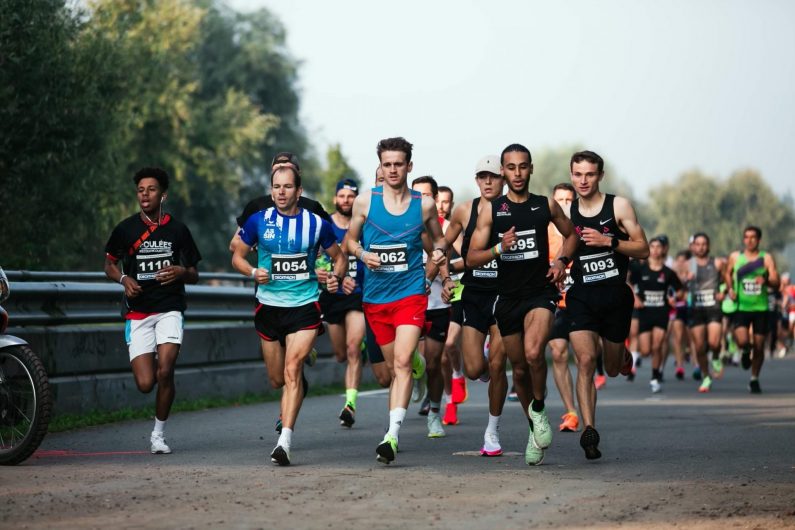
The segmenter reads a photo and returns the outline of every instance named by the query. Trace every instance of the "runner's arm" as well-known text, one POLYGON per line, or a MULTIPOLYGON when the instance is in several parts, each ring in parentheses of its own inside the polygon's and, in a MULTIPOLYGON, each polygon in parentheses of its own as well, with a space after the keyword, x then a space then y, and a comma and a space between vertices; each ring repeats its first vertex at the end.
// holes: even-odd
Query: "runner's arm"
POLYGON ((494 248, 486 248, 488 244, 492 229, 492 205, 488 202, 484 202, 481 207, 481 210, 478 216, 476 227, 472 235, 466 258, 466 265, 470 268, 476 268, 494 259, 501 251, 496 244, 494 248))
MULTIPOLYGON (((646 259, 649 254, 649 248, 645 232, 639 223, 634 209, 629 201, 622 197, 615 197, 614 202, 614 211, 617 223, 625 230, 629 237, 629 241, 620 241, 615 250, 630 257, 641 259, 646 259)), ((608 244, 604 246, 610 246, 611 238, 605 236, 608 244)))
POLYGON ((232 264, 233 268, 245 276, 254 278, 257 284, 266 284, 269 280, 269 272, 262 268, 254 267, 250 264, 246 258, 247 254, 251 251, 251 247, 241 239, 234 249, 232 259, 232 264))
POLYGON ((546 276, 551 277, 551 282, 556 283, 564 277, 566 268, 576 250, 579 240, 571 220, 567 217, 558 203, 550 197, 549 200, 549 206, 551 214, 551 221, 564 238, 564 241, 557 256, 553 257, 550 267, 550 273, 546 276))
POLYGON ((429 255, 429 261, 433 261, 438 265, 446 261, 449 244, 445 238, 438 220, 438 212, 435 201, 429 197, 422 197, 422 212, 425 229, 433 245, 433 251, 429 255))
POLYGON ((371 196, 370 192, 365 192, 356 197, 354 201, 353 210, 348 232, 346 235, 347 239, 347 254, 352 255, 364 263, 364 265, 371 269, 377 268, 380 264, 380 258, 376 253, 365 251, 360 242, 362 233, 362 229, 366 220, 366 216, 369 211, 371 196))
POLYGON ((328 276, 327 283, 327 289, 331 292, 335 292, 348 272, 348 261, 347 257, 343 252, 338 244, 336 242, 325 249, 326 254, 334 261, 333 270, 333 274, 328 276))
POLYGON ((767 271, 767 280, 766 282, 768 286, 774 289, 778 289, 780 285, 780 280, 775 263, 773 256, 769 253, 765 253, 764 261, 767 271))
POLYGON ((726 291, 731 300, 736 300, 736 293, 734 287, 734 281, 733 276, 734 266, 739 252, 735 251, 730 254, 724 272, 724 282, 726 285, 726 291))
POLYGON ((104 267, 104 271, 107 277, 114 282, 119 283, 124 287, 126 298, 133 298, 141 294, 143 290, 134 278, 122 273, 122 272, 118 265, 118 261, 113 258, 109 255, 106 255, 104 267))

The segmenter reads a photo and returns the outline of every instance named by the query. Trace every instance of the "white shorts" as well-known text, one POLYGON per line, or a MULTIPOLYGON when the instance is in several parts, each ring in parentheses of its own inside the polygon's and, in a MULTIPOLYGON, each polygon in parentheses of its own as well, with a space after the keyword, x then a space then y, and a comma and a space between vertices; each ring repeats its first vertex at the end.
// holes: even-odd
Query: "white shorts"
POLYGON ((182 313, 178 311, 170 311, 170 312, 154 314, 141 320, 127 320, 125 328, 125 339, 129 348, 129 357, 131 362, 137 356, 147 353, 155 353, 158 345, 166 343, 181 344, 183 336, 184 321, 182 313))

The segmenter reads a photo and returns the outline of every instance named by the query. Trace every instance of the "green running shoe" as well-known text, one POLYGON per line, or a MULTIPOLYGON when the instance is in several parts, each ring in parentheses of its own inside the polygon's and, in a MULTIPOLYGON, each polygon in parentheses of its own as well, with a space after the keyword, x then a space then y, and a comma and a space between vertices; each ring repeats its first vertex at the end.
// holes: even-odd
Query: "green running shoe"
POLYGON ((305 360, 305 364, 310 367, 316 366, 315 365, 317 361, 318 353, 316 349, 312 348, 305 360))
POLYGON ((412 355, 412 377, 415 379, 419 379, 423 377, 425 373, 426 362, 423 356, 419 352, 419 350, 415 349, 412 355))
POLYGON ((394 461, 397 452, 398 442, 396 438, 388 434, 386 434, 376 450, 377 456, 377 461, 385 464, 389 464, 394 461))
POLYGON ((712 379, 708 376, 707 376, 705 377, 704 377, 700 386, 698 390, 699 393, 706 393, 710 392, 711 387, 712 383, 712 379))
POLYGON ((547 416, 545 410, 538 412, 534 412, 532 409, 532 401, 531 404, 528 408, 528 412, 532 425, 532 431, 535 444, 541 449, 546 449, 551 445, 552 437, 552 430, 547 416))
POLYGON ((536 445, 533 429, 529 429, 528 441, 525 453, 525 461, 527 465, 534 466, 540 465, 542 463, 544 456, 544 451, 536 445))
POLYGON ((721 378, 723 374, 724 368, 722 360, 718 358, 719 359, 713 359, 711 364, 712 370, 712 376, 716 378, 721 378))

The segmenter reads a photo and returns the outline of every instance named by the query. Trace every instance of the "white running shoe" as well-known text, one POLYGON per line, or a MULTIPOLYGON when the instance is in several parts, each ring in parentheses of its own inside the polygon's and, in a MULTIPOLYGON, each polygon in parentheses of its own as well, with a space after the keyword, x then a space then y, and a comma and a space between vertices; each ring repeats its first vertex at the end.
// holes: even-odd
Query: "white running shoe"
POLYGON ((425 397, 427 389, 427 386, 425 377, 421 377, 414 380, 414 385, 412 390, 411 401, 415 403, 421 402, 425 397))
POLYGON ((445 437, 445 431, 444 431, 439 413, 430 412, 427 418, 428 438, 438 438, 445 437))
POLYGON ((528 408, 528 414, 533 425, 533 438, 538 449, 546 449, 551 445, 552 439, 552 430, 545 410, 538 412, 532 411, 532 401, 531 404, 528 408))
POLYGON ((486 431, 484 435, 484 443, 480 451, 481 456, 492 457, 500 456, 503 454, 500 443, 498 432, 494 432, 486 431))
POLYGON ((151 448, 151 454, 170 454, 171 450, 165 441, 163 432, 157 432, 153 431, 150 438, 151 448))
POLYGON ((650 381, 650 385, 652 393, 660 393, 662 390, 662 385, 658 379, 653 379, 650 381))

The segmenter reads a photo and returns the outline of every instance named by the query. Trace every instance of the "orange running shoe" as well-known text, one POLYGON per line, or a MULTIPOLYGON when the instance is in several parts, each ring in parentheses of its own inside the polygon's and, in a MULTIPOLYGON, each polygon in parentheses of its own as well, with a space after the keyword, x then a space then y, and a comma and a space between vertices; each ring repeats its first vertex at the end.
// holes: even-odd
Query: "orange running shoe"
POLYGON ((559 428, 560 432, 577 432, 579 429, 579 421, 577 413, 574 411, 570 411, 565 414, 561 417, 563 421, 561 423, 559 428))
POLYGON ((601 375, 597 374, 594 379, 595 386, 597 390, 599 390, 606 386, 607 378, 605 375, 601 375))
POLYGON ((457 405, 451 402, 447 403, 445 413, 442 422, 445 425, 457 425, 459 422, 457 416, 457 405))
POLYGON ((465 402, 468 398, 468 393, 467 389, 466 380, 463 376, 459 378, 452 378, 451 383, 452 388, 451 390, 452 402, 456 404, 460 404, 465 402))

